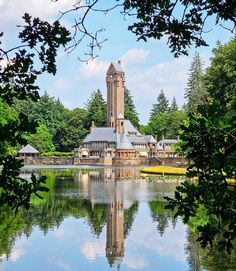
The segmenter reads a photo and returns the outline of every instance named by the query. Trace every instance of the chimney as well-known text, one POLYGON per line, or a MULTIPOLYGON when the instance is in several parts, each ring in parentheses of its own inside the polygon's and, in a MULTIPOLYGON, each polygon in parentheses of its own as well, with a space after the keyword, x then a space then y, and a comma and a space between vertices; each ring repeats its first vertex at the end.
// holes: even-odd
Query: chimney
POLYGON ((92 133, 94 127, 95 128, 96 127, 94 122, 93 120, 90 128, 90 133, 92 133))
POLYGON ((121 65, 121 60, 118 60, 118 64, 121 65))

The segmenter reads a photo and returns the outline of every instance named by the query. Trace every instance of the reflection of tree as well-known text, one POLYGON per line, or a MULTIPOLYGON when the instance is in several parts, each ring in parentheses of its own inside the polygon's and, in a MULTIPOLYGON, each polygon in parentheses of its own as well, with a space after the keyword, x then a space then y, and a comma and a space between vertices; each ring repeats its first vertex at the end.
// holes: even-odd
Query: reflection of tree
MULTIPOLYGON (((227 271, 236 270, 236 251, 234 250, 230 255, 225 252, 221 251, 217 245, 216 245, 219 240, 215 240, 215 245, 212 247, 208 246, 203 249, 200 245, 197 239, 201 235, 197 231, 193 232, 189 231, 187 239, 189 244, 186 247, 186 252, 188 256, 188 260, 190 268, 190 271, 198 271, 202 270, 213 271, 223 271, 221 270, 227 271)), ((236 246, 236 242, 234 242, 233 246, 236 246)))
POLYGON ((159 201, 151 201, 150 200, 149 205, 151 212, 151 216, 153 220, 154 221, 158 223, 157 225, 157 229, 160 235, 163 236, 165 230, 168 226, 170 222, 171 223, 174 229, 176 222, 176 218, 174 218, 174 213, 170 210, 165 208, 166 203, 163 201, 157 200, 159 201))
POLYGON ((1 220, 0 227, 0 256, 4 254, 8 257, 10 255, 11 249, 14 244, 16 235, 17 233, 19 234, 23 229, 24 231, 24 221, 22 216, 17 215, 16 216, 14 212, 11 212, 9 207, 5 206, 1 208, 0 217, 0 222, 1 220))
MULTIPOLYGON (((49 171, 44 171, 42 174, 47 175, 47 187, 50 188, 50 192, 41 195, 44 197, 41 201, 37 198, 32 198, 31 203, 31 207, 28 211, 24 210, 21 210, 16 214, 6 207, 2 208, 0 212, 0 255, 10 255, 11 250, 17 237, 24 233, 28 238, 32 231, 33 227, 37 225, 41 231, 45 234, 51 229, 59 226, 67 216, 72 216, 78 219, 86 219, 92 233, 99 237, 103 228, 106 224, 107 204, 103 203, 95 203, 85 198, 78 193, 78 188, 74 182, 71 172, 65 171, 58 172, 55 174, 49 171)), ((138 207, 138 202, 134 202, 130 207, 124 210, 124 236, 127 236, 132 226, 138 207)))
POLYGON ((130 231, 134 221, 136 213, 137 213, 138 209, 138 201, 135 201, 129 208, 125 209, 124 214, 124 237, 126 238, 128 235, 130 231))

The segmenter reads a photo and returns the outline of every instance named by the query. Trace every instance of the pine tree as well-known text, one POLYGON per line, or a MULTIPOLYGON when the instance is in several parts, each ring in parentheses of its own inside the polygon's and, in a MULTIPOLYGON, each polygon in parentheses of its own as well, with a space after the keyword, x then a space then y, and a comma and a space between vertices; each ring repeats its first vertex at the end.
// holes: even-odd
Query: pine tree
POLYGON ((100 90, 98 88, 98 90, 93 92, 91 95, 90 99, 87 101, 86 108, 88 112, 88 125, 92 126, 91 125, 93 120, 95 124, 95 125, 99 127, 102 127, 106 125, 106 103, 102 95, 100 90))
POLYGON ((187 101, 187 111, 190 112, 197 112, 197 110, 198 106, 204 102, 206 95, 203 85, 203 80, 202 82, 203 74, 203 63, 200 57, 199 53, 196 52, 193 58, 190 69, 189 77, 187 82, 187 86, 185 90, 185 97, 187 101))
POLYGON ((124 97, 125 110, 124 115, 125 119, 131 120, 130 121, 137 129, 140 126, 139 121, 138 113, 137 112, 134 104, 133 97, 130 92, 127 88, 125 88, 124 97))
POLYGON ((161 90, 161 91, 157 98, 157 102, 155 105, 154 103, 150 113, 150 119, 151 119, 156 116, 160 114, 161 113, 167 112, 168 110, 169 103, 168 100, 165 95, 163 90, 161 90))
POLYGON ((176 99, 174 96, 170 107, 170 112, 173 112, 178 110, 178 106, 176 100, 176 99))

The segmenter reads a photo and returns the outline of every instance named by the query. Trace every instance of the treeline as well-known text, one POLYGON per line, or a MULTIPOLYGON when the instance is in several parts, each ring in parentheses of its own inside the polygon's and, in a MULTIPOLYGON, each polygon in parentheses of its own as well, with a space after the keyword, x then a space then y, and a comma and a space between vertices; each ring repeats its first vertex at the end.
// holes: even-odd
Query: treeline
MULTIPOLYGON (((50 96, 45 92, 37 102, 30 100, 15 100, 13 105, 9 106, 0 99, 0 123, 2 124, 16 122, 21 118, 25 118, 29 119, 30 123, 37 123, 37 127, 36 130, 30 133, 25 133, 24 136, 28 143, 37 149, 41 153, 53 152, 57 151, 64 152, 69 152, 80 145, 81 142, 89 132, 89 129, 93 120, 97 127, 106 126, 106 102, 103 97, 100 90, 93 91, 84 108, 76 108, 71 110, 64 107, 60 100, 50 96)), ((126 88, 125 93, 125 117, 129 119, 133 124, 134 126, 139 127, 139 120, 130 91, 126 88)), ((13 155, 17 150, 6 143, 6 152, 13 155)), ((21 146, 17 146, 19 151, 21 146)))
MULTIPOLYGON (((0 123, 10 123, 20 118, 28 118, 31 123, 36 122, 38 126, 35 131, 24 135, 28 143, 37 149, 41 153, 53 152, 57 151, 64 152, 70 152, 81 144, 82 141, 89 132, 92 120, 97 127, 101 127, 106 126, 106 102, 102 95, 101 90, 93 91, 84 108, 76 108, 71 110, 64 107, 60 100, 50 96, 45 92, 37 102, 30 100, 15 100, 14 105, 12 106, 7 105, 0 101, 0 123)), ((171 103, 167 99, 162 89, 150 111, 150 118, 147 125, 140 125, 139 117, 134 104, 133 98, 129 90, 125 88, 125 118, 129 120, 141 133, 153 135, 158 141, 163 135, 167 138, 176 138, 182 124, 187 118, 187 113, 195 111, 198 105, 204 101, 205 94, 202 85, 202 77, 203 75, 201 59, 197 53, 193 60, 190 71, 189 79, 185 93, 187 104, 181 108, 179 108, 174 97, 171 103)), ((6 149, 10 152, 17 151, 8 146, 6 143, 6 149)))

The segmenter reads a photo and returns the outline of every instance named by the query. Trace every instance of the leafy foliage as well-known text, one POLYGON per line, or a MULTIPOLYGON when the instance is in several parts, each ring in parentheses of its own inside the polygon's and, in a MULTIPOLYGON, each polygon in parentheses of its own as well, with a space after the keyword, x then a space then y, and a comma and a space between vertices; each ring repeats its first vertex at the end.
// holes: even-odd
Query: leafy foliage
POLYGON ((36 134, 32 134, 26 137, 28 143, 36 148, 39 152, 39 153, 46 152, 54 151, 55 149, 55 145, 54 147, 52 135, 47 127, 44 123, 40 123, 36 130, 36 134))
MULTIPOLYGON (((9 105, 13 104, 15 99, 21 100, 30 99, 36 102, 39 98, 38 90, 39 88, 36 84, 37 77, 44 72, 55 74, 56 70, 55 58, 57 53, 57 49, 62 45, 63 47, 70 39, 70 33, 56 21, 52 25, 37 18, 32 19, 27 13, 23 17, 25 24, 19 34, 19 37, 23 44, 6 51, 0 48, 0 59, 4 59, 8 62, 6 66, 0 66, 0 93, 1 101, 9 105), (38 69, 35 68, 36 61, 38 64, 38 69)), ((34 194, 40 197, 38 192, 48 190, 44 185, 45 181, 44 177, 38 179, 33 175, 30 182, 19 177, 19 173, 22 163, 6 150, 5 143, 14 148, 18 145, 23 145, 27 142, 24 137, 24 133, 34 133, 36 128, 36 122, 30 122, 24 113, 19 113, 17 118, 9 118, 7 122, 0 123, 0 141, 4 143, 0 145, 0 164, 3 166, 0 177, 0 205, 7 204, 17 211, 20 206, 28 208, 31 195, 34 194)), ((0 33, 1 38, 4 33, 0 33)))
POLYGON ((228 20, 233 23, 233 28, 236 24, 236 16, 235 1, 220 1, 214 0, 210 1, 192 0, 188 1, 184 0, 168 0, 164 1, 158 0, 146 0, 142 1, 134 0, 124 0, 124 11, 126 14, 136 16, 136 21, 128 29, 130 30, 138 36, 138 40, 142 40, 147 41, 149 38, 160 39, 164 36, 168 36, 168 44, 171 49, 171 51, 175 56, 188 53, 188 49, 192 43, 197 47, 202 46, 207 46, 207 44, 203 37, 204 30, 204 26, 208 18, 208 17, 215 16, 216 25, 222 21, 228 20))
POLYGON ((53 139, 55 143, 57 151, 70 151, 79 146, 85 136, 87 135, 88 131, 87 126, 88 128, 88 113, 86 109, 76 108, 68 113, 61 124, 57 129, 53 139))
POLYGON ((184 111, 180 110, 175 110, 177 111, 169 112, 164 112, 157 115, 150 120, 146 128, 141 130, 144 132, 148 133, 148 132, 154 136, 159 140, 161 139, 163 134, 166 138, 175 138, 178 136, 180 128, 187 117, 184 111))
POLYGON ((227 182, 227 178, 236 178, 236 170, 235 166, 236 156, 236 90, 236 61, 235 56, 236 40, 234 39, 227 44, 223 45, 219 44, 214 53, 210 66, 206 71, 204 78, 204 84, 209 96, 207 104, 198 106, 198 114, 190 113, 188 122, 182 127, 181 142, 182 151, 191 162, 191 166, 189 166, 187 175, 191 178, 198 177, 198 183, 196 184, 186 182, 177 188, 174 199, 169 199, 169 207, 173 208, 177 207, 177 215, 183 216, 184 221, 188 222, 190 218, 196 216, 200 206, 205 209, 209 218, 209 222, 197 227, 201 234, 198 239, 202 245, 212 244, 214 239, 218 237, 218 243, 221 249, 231 251, 233 242, 236 238, 236 229, 235 225, 236 217, 236 186, 232 185, 227 182))
POLYGON ((52 135, 54 135, 58 126, 60 126, 69 113, 69 110, 65 108, 63 104, 61 103, 59 99, 55 99, 54 97, 50 97, 46 91, 36 102, 32 100, 28 99, 28 100, 19 101, 19 100, 15 101, 15 105, 18 112, 21 112, 26 114, 30 122, 44 123, 47 127, 52 135))

